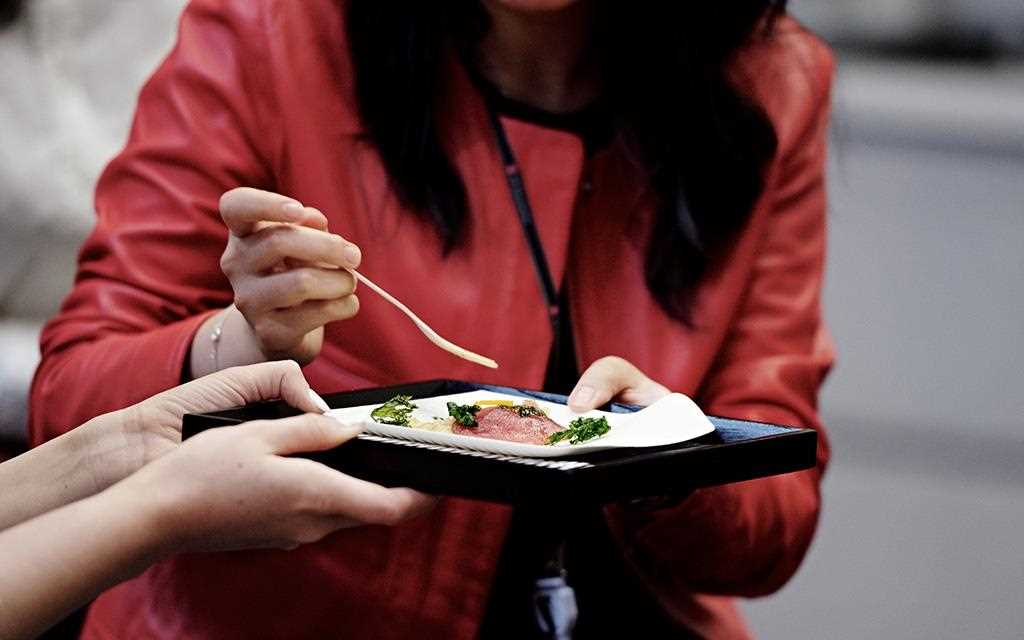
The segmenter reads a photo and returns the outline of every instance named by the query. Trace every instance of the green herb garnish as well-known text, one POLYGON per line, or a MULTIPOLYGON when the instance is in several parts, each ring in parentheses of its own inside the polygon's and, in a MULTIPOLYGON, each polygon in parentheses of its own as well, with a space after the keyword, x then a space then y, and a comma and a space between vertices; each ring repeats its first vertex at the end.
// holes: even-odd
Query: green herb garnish
POLYGON ((371 412, 371 417, 379 423, 400 426, 409 426, 409 418, 413 410, 417 408, 411 401, 411 396, 403 395, 399 395, 392 398, 371 412))
POLYGON ((458 424, 468 427, 477 427, 477 422, 475 416, 480 409, 478 405, 460 405, 453 402, 448 402, 447 406, 449 414, 458 424))
POLYGON ((546 413, 538 407, 530 405, 515 405, 507 408, 522 417, 546 417, 546 413))
POLYGON ((597 418, 585 417, 574 419, 565 430, 557 432, 548 437, 547 444, 552 445, 565 440, 572 444, 578 444, 598 437, 605 434, 611 429, 605 417, 601 416, 597 418))

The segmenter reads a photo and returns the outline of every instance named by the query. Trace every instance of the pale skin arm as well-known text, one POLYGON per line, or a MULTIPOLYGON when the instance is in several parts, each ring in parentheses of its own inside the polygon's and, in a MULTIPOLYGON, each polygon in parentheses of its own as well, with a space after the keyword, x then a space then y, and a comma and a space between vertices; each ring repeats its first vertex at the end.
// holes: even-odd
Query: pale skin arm
POLYGON ((98 492, 110 484, 105 479, 107 473, 102 471, 104 452, 121 447, 124 441, 119 434, 106 432, 94 421, 0 465, 0 531, 41 514, 98 492))
POLYGON ((150 504, 126 504, 122 497, 112 497, 104 493, 58 509, 0 533, 0 567, 4 568, 0 582, 0 638, 35 638, 53 624, 87 602, 94 595, 136 574, 159 557, 160 542, 150 504))
POLYGON ((138 470, 147 463, 176 448, 180 441, 181 416, 185 413, 215 410, 281 397, 294 407, 307 412, 321 412, 322 399, 310 395, 310 389, 297 365, 289 362, 275 362, 253 367, 234 369, 167 391, 129 408, 100 416, 65 434, 0 465, 0 530, 103 490, 138 470))
POLYGON ((124 411, 104 416, 0 467, 0 638, 31 638, 97 594, 171 553, 261 547, 290 548, 319 539, 336 529, 361 524, 394 524, 431 508, 433 499, 408 489, 389 489, 350 477, 309 460, 283 457, 293 453, 333 448, 357 434, 329 418, 312 413, 279 421, 253 423, 206 432, 179 446, 181 417, 184 412, 210 410, 281 396, 299 409, 320 413, 324 402, 311 393, 295 362, 276 362, 225 371, 164 393, 124 411), (65 506, 96 491, 101 493, 65 506))
POLYGON ((320 212, 285 196, 250 188, 238 188, 224 194, 220 202, 220 213, 230 233, 228 243, 221 260, 221 268, 230 281, 234 294, 234 304, 207 319, 193 338, 189 362, 192 377, 200 377, 221 368, 279 359, 292 359, 304 364, 316 357, 322 345, 324 324, 353 317, 359 310, 355 279, 344 268, 357 268, 362 260, 359 248, 338 235, 327 232, 327 218, 320 212), (221 329, 215 357, 211 337, 218 325, 221 329))
POLYGON ((360 524, 394 524, 424 512, 433 500, 409 489, 389 489, 355 479, 306 459, 280 457, 293 453, 334 448, 357 433, 330 418, 310 414, 275 422, 255 422, 202 434, 122 482, 97 495, 24 522, 0 534, 0 637, 7 639, 32 638, 104 590, 141 572, 149 565, 173 553, 254 548, 290 548, 315 541, 336 530, 360 524))

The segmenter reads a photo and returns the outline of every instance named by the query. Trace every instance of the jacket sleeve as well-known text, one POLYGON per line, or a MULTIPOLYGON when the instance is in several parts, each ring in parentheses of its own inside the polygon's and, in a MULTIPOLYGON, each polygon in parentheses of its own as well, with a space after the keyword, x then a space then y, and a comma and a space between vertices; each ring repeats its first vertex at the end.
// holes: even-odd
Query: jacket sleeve
POLYGON ((708 414, 812 428, 819 432, 815 469, 697 491, 677 507, 644 514, 620 512, 627 553, 660 593, 687 592, 750 596, 765 595, 781 587, 795 572, 807 550, 816 527, 820 504, 820 484, 830 451, 817 410, 817 393, 833 360, 833 348, 823 323, 820 305, 826 237, 824 171, 832 64, 830 55, 815 79, 819 92, 803 107, 809 114, 785 148, 781 144, 778 165, 765 192, 772 206, 743 301, 724 344, 697 398, 708 414))
POLYGON ((101 413, 121 408, 180 383, 194 333, 209 313, 230 303, 232 292, 218 265, 228 236, 218 214, 219 196, 239 184, 271 188, 266 156, 267 135, 254 136, 267 103, 257 47, 260 2, 222 2, 199 0, 192 2, 183 15, 175 48, 142 89, 127 146, 105 169, 96 190, 97 224, 81 250, 75 283, 57 316, 48 323, 41 337, 42 359, 31 390, 29 431, 34 444, 47 440, 101 413))

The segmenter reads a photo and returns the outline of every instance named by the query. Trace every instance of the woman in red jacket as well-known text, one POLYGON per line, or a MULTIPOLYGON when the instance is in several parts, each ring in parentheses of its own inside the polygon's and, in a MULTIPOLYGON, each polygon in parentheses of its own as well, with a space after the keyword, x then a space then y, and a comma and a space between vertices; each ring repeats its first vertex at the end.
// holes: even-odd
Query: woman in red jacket
MULTIPOLYGON (((177 46, 143 90, 128 145, 103 174, 97 192, 98 225, 82 251, 76 286, 42 337, 44 358, 34 383, 32 429, 37 441, 213 369, 284 356, 298 359, 314 387, 334 390, 445 376, 569 391, 577 408, 593 407, 612 397, 645 404, 671 389, 693 395, 708 413, 819 428, 815 396, 832 358, 819 307, 825 230, 823 173, 831 59, 825 46, 785 16, 779 2, 625 4, 592 0, 493 0, 429 3, 243 0, 194 0, 184 14, 177 46), (384 301, 364 296, 360 307, 351 278, 335 267, 358 266, 444 334, 501 362, 498 371, 484 370, 433 348, 384 301)), ((469 638, 478 633, 510 633, 513 606, 496 600, 517 571, 505 537, 512 515, 506 507, 447 499, 428 517, 393 528, 365 527, 292 552, 174 558, 100 597, 90 611, 85 638, 374 637, 469 638)), ((770 593, 795 572, 815 530, 827 446, 822 436, 814 470, 701 491, 663 509, 610 508, 591 530, 596 556, 583 563, 609 569, 578 586, 581 603, 580 637, 630 631, 640 622, 664 636, 746 637, 731 596, 770 593)))

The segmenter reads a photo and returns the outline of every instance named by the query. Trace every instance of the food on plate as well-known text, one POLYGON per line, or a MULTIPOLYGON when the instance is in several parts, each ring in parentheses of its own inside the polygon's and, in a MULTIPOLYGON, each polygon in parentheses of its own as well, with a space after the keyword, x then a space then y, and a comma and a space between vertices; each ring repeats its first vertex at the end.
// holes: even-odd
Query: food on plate
POLYGON ((434 431, 451 432, 451 424, 449 418, 435 418, 425 419, 413 414, 418 407, 411 402, 411 396, 399 395, 392 398, 371 412, 372 419, 382 424, 398 426, 405 426, 434 431))
POLYGON ((452 402, 448 402, 447 405, 449 415, 455 423, 465 427, 475 427, 477 424, 476 415, 482 408, 478 405, 462 405, 452 402))
POLYGON ((377 422, 384 424, 400 426, 409 426, 409 419, 416 406, 411 403, 411 396, 403 395, 397 395, 390 399, 382 405, 371 412, 371 417, 377 422))
POLYGON ((560 431, 564 428, 552 420, 536 406, 515 405, 511 406, 498 405, 480 408, 475 414, 475 424, 468 427, 457 420, 453 426, 453 433, 530 444, 543 445, 551 435, 560 431))
POLYGON ((506 399, 484 399, 471 404, 446 403, 448 416, 429 416, 414 403, 410 396, 397 395, 370 412, 372 419, 382 424, 401 426, 529 444, 552 445, 560 443, 577 444, 605 435, 611 429, 606 418, 583 417, 575 419, 566 427, 552 420, 536 402, 529 400, 518 402, 506 399))
POLYGON ((598 417, 582 417, 572 420, 567 428, 563 430, 550 435, 547 440, 546 444, 555 444, 562 441, 567 441, 571 444, 577 444, 603 435, 609 431, 611 427, 604 416, 598 417))

